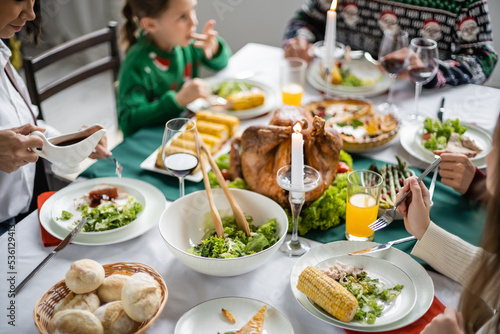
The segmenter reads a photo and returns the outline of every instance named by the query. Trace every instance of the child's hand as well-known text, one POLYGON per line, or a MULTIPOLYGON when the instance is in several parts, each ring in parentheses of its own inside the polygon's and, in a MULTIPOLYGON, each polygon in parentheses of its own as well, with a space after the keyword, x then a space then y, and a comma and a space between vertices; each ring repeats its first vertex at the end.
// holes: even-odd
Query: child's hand
POLYGON ((200 97, 205 98, 210 95, 210 89, 204 80, 197 78, 188 81, 184 83, 184 84, 176 96, 177 102, 183 107, 200 97))
POLYGON ((194 46, 199 48, 203 50, 205 55, 207 59, 211 59, 217 52, 219 48, 219 44, 216 38, 218 32, 212 29, 215 24, 215 20, 209 20, 205 25, 203 30, 203 34, 199 34, 195 33, 192 34, 192 38, 196 39, 194 46))

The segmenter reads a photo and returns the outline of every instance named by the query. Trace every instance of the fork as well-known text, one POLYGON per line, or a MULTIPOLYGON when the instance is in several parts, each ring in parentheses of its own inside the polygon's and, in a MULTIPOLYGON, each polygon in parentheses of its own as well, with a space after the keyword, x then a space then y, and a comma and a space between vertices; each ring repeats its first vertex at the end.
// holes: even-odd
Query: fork
POLYGON ((115 173, 120 179, 122 176, 123 167, 122 166, 118 161, 116 158, 110 157, 106 157, 106 159, 110 161, 115 163, 116 167, 115 173))
MULTIPOLYGON (((400 205, 410 192, 410 190, 406 191, 395 205, 392 209, 388 210, 379 218, 374 222, 368 226, 371 230, 376 231, 380 230, 380 229, 384 228, 393 222, 396 212, 397 207, 400 205)), ((438 166, 441 161, 441 157, 437 157, 432 164, 429 165, 419 177, 417 180, 417 183, 421 182, 434 168, 438 166)))

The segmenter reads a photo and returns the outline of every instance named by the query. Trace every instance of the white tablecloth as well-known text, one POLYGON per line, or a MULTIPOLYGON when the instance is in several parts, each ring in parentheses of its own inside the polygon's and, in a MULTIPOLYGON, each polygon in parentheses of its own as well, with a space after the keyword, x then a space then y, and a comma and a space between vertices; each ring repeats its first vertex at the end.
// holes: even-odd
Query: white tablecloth
MULTIPOLYGON (((36 211, 18 224, 11 240, 6 232, 0 239, 0 270, 2 274, 0 289, 0 333, 36 333, 32 315, 35 303, 47 289, 63 278, 71 263, 81 258, 91 258, 103 264, 119 262, 140 262, 155 268, 164 278, 169 289, 169 296, 164 311, 150 329, 148 333, 172 333, 179 318, 192 307, 202 302, 215 298, 227 296, 237 296, 258 299, 279 309, 290 321, 296 333, 343 333, 342 329, 334 327, 317 319, 304 310, 294 298, 290 288, 290 272, 297 258, 288 258, 278 252, 265 264, 252 272, 234 277, 222 278, 203 275, 188 268, 175 259, 167 249, 157 227, 135 239, 114 245, 92 247, 72 244, 58 254, 28 283, 18 297, 12 298, 10 280, 15 287, 53 250, 42 245, 36 211), (10 325, 8 321, 14 321, 15 327, 10 325)), ((459 117, 465 121, 472 121, 492 131, 500 106, 500 90, 471 85, 432 91, 423 91, 420 104, 429 116, 435 116, 442 95, 447 97, 445 117, 459 117)), ((217 75, 228 76, 250 69, 256 72, 252 80, 261 80, 278 90, 278 63, 282 55, 282 49, 250 43, 234 55, 228 67, 217 75)), ((446 305, 456 307, 461 289, 459 285, 444 276, 429 271, 435 286, 436 296, 446 305)), ((402 110, 410 110, 413 106, 413 86, 407 82, 398 84, 395 98, 402 110)), ((395 143, 383 151, 370 154, 374 158, 393 162, 395 154, 408 157, 399 143, 395 143)), ((304 103, 322 97, 308 85, 304 103)), ((270 115, 243 122, 243 126, 266 123, 270 115)), ((385 95, 372 99, 376 103, 383 102, 385 95)), ((311 242, 314 248, 320 243, 311 242)))

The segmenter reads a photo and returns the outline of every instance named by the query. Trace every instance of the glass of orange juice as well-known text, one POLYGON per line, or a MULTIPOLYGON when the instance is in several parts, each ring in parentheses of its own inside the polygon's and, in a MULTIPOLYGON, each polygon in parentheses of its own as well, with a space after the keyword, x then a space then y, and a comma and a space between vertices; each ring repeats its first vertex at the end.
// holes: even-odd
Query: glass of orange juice
POLYGON ((369 241, 373 240, 374 231, 367 227, 376 220, 378 211, 382 181, 382 176, 375 172, 367 170, 357 170, 348 174, 347 191, 346 224, 346 231, 345 233, 347 240, 362 241, 369 241))
POLYGON ((280 72, 280 87, 282 94, 282 102, 286 105, 301 106, 302 102, 302 98, 304 90, 307 65, 306 61, 300 58, 292 58, 294 57, 284 59, 281 65, 280 72))

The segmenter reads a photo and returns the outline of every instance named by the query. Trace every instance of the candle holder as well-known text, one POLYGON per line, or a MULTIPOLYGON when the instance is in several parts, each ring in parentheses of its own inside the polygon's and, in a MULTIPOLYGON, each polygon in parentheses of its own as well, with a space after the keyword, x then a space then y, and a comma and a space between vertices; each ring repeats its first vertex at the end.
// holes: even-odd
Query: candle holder
POLYGON ((276 179, 279 186, 285 190, 289 191, 289 199, 293 218, 292 233, 290 237, 287 237, 280 249, 281 252, 289 257, 300 256, 307 252, 311 248, 308 242, 304 240, 300 241, 298 237, 298 222, 301 210, 305 200, 305 193, 313 190, 318 186, 321 179, 320 173, 315 169, 309 166, 304 166, 303 180, 304 182, 303 186, 300 185, 296 186, 291 184, 291 165, 287 165, 278 170, 276 179))

